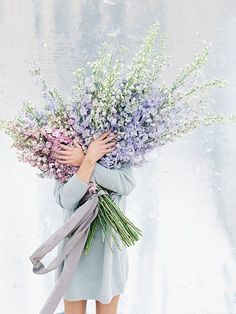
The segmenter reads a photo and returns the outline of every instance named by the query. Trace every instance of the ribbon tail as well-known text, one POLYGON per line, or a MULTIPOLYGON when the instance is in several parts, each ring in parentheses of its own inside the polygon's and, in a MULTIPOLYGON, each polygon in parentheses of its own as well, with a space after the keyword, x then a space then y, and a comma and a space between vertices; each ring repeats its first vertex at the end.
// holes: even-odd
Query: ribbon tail
POLYGON ((68 257, 65 261, 63 269, 61 274, 53 290, 49 296, 39 314, 51 314, 55 313, 55 311, 60 301, 63 296, 65 289, 69 283, 70 280, 73 274, 80 259, 86 240, 89 231, 89 227, 77 243, 72 251, 68 257))
POLYGON ((49 267, 45 267, 43 263, 40 262, 41 259, 57 245, 60 241, 64 239, 66 235, 67 235, 78 226, 78 224, 82 222, 84 224, 88 223, 88 219, 91 214, 96 207, 98 202, 98 197, 89 200, 78 208, 72 216, 68 219, 64 225, 63 225, 54 233, 42 244, 39 246, 29 258, 33 264, 33 272, 37 274, 44 274, 54 269, 60 265, 65 257, 65 253, 69 254, 69 250, 73 250, 73 244, 68 243, 70 249, 64 250, 64 256, 57 256, 51 263, 49 267))

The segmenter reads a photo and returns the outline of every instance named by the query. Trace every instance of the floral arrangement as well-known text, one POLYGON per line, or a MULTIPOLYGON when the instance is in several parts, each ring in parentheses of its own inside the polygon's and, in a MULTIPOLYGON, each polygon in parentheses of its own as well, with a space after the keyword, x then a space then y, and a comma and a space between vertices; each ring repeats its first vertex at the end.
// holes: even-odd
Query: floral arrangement
MULTIPOLYGON (((98 137, 105 131, 110 131, 117 134, 117 142, 115 150, 107 154, 98 161, 102 165, 110 169, 114 168, 119 169, 123 163, 129 163, 135 166, 143 166, 147 153, 190 132, 195 128, 221 122, 236 121, 236 114, 226 117, 220 113, 216 113, 206 110, 211 101, 204 98, 204 94, 211 88, 220 88, 225 84, 224 80, 217 79, 207 82, 204 78, 203 66, 207 61, 210 46, 204 48, 195 58, 192 63, 183 67, 172 83, 168 85, 161 81, 161 74, 168 64, 169 58, 165 52, 166 35, 159 36, 160 23, 154 23, 150 28, 139 50, 133 58, 125 73, 121 72, 124 65, 121 58, 116 57, 116 51, 112 43, 105 42, 100 48, 98 58, 92 63, 87 63, 92 75, 86 75, 86 69, 76 69, 74 73, 74 83, 72 87, 72 96, 69 103, 64 100, 57 89, 48 87, 37 63, 33 63, 32 74, 41 88, 44 101, 44 105, 39 108, 30 103, 24 103, 21 110, 14 119, 6 121, 0 121, 0 128, 13 138, 13 145, 16 149, 19 161, 26 162, 40 170, 39 177, 53 177, 60 181, 65 182, 78 170, 78 165, 67 165, 58 162, 53 154, 63 145, 72 145, 78 141, 85 153, 91 140, 98 137)), ((100 222, 105 233, 108 225, 120 235, 124 245, 131 245, 140 238, 141 232, 123 213, 108 195, 101 195, 100 200, 100 209, 98 215, 91 225, 90 231, 86 245, 86 255, 89 250, 97 223, 100 222)), ((122 47, 119 51, 120 55, 126 50, 122 47)), ((98 186, 94 190, 103 188, 98 186)))

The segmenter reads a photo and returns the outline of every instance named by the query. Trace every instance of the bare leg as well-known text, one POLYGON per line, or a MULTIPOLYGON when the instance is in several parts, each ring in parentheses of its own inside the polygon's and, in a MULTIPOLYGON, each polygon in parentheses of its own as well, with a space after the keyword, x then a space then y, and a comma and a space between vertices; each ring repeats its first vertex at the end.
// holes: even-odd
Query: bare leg
POLYGON ((87 300, 73 301, 68 301, 64 299, 64 314, 86 314, 86 310, 87 300))
POLYGON ((96 300, 96 314, 117 314, 118 303, 120 295, 116 295, 118 296, 114 296, 109 304, 104 304, 96 300))

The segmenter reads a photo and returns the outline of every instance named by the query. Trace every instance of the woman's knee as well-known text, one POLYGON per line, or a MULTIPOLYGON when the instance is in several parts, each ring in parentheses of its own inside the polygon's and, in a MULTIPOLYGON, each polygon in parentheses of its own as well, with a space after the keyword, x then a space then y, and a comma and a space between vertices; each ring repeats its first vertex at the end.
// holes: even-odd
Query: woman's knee
POLYGON ((87 300, 71 301, 65 300, 64 298, 64 314, 86 314, 86 310, 87 300))
POLYGON ((113 297, 110 303, 106 304, 101 303, 101 302, 96 300, 96 314, 117 314, 118 304, 119 299, 120 295, 117 295, 113 297))

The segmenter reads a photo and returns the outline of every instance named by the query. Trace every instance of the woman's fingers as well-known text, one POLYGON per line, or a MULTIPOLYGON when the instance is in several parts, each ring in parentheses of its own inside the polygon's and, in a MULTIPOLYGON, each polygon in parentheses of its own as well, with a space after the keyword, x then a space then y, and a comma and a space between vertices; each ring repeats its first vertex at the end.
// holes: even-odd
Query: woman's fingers
POLYGON ((57 162, 64 164, 68 164, 68 161, 66 160, 58 160, 57 158, 57 162))
POLYGON ((81 147, 81 144, 79 142, 74 142, 75 147, 79 147, 77 148, 81 147))
POLYGON ((62 157, 58 156, 54 156, 56 160, 59 160, 64 161, 69 159, 65 156, 60 156, 62 157))
POLYGON ((60 147, 61 147, 68 150, 72 150, 74 148, 72 147, 67 145, 61 144, 60 143, 60 147))
POLYGON ((51 155, 55 158, 64 159, 65 159, 69 157, 71 155, 67 154, 61 154, 55 153, 51 155))
POLYGON ((69 151, 70 152, 66 151, 54 151, 56 152, 52 153, 52 156, 55 158, 63 159, 67 158, 71 156, 71 152, 69 151))
POLYGON ((104 143, 106 143, 117 137, 117 135, 115 134, 113 134, 103 140, 101 141, 104 143))
POLYGON ((63 156, 70 156, 71 155, 71 151, 59 150, 61 151, 57 151, 56 154, 56 155, 63 156))
POLYGON ((116 146, 116 142, 109 142, 111 143, 107 143, 105 146, 105 148, 109 148, 114 146, 115 144, 116 146))
POLYGON ((61 156, 63 157, 56 157, 56 161, 59 161, 57 162, 68 164, 74 160, 65 156, 61 156))
POLYGON ((116 148, 114 147, 106 149, 106 153, 111 152, 116 148))
POLYGON ((108 136, 109 132, 105 132, 105 133, 101 135, 98 139, 98 140, 102 140, 106 138, 108 136))

